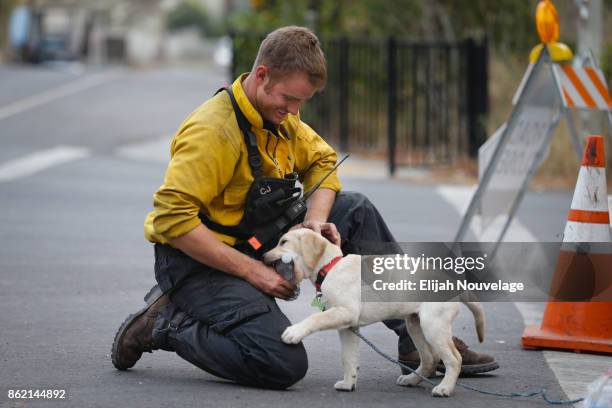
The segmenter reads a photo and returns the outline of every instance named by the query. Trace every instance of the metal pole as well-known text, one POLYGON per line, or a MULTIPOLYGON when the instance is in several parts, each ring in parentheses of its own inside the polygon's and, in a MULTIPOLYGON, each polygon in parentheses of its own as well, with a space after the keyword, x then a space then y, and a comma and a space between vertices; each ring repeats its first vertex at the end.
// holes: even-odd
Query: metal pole
POLYGON ((425 120, 424 147, 425 147, 423 156, 425 164, 430 159, 436 158, 433 152, 433 146, 435 142, 432 140, 431 129, 432 116, 431 113, 431 99, 433 87, 431 81, 432 74, 431 71, 432 46, 430 44, 425 50, 425 92, 425 120))
MULTIPOLYGON (((608 109, 605 114, 607 119, 608 133, 608 137, 609 135, 611 146, 612 144, 612 112, 608 109)), ((601 69, 597 59, 594 54, 592 50, 589 50, 588 58, 593 66, 598 69, 601 69)), ((586 59, 583 64, 584 65, 586 65, 586 59)))
POLYGON ((471 157, 476 157, 478 153, 478 148, 486 139, 486 131, 483 124, 488 111, 488 55, 487 42, 486 37, 482 42, 478 43, 472 39, 466 40, 467 54, 467 71, 466 76, 467 80, 468 110, 469 144, 468 152, 471 157))
POLYGON ((340 150, 344 152, 348 151, 348 139, 349 127, 348 123, 349 109, 349 88, 348 84, 349 78, 349 40, 345 37, 340 38, 340 59, 339 63, 340 79, 339 105, 340 115, 340 150))
POLYGON ((600 60, 602 45, 602 26, 603 17, 602 0, 574 0, 578 9, 576 14, 577 18, 577 33, 578 40, 577 49, 579 58, 584 58, 590 53, 594 53, 597 60, 600 60))
POLYGON ((525 82, 525 87, 518 100, 515 107, 512 111, 506 127, 491 158, 486 170, 474 194, 458 231, 454 239, 455 243, 461 241, 465 235, 472 219, 480 202, 481 197, 488 185, 508 139, 517 123, 516 119, 520 113, 523 107, 525 97, 535 76, 542 64, 549 61, 547 49, 548 48, 544 47, 538 58, 533 69, 525 82))
POLYGON ((612 144, 612 113, 611 111, 607 111, 606 116, 607 114, 608 135, 609 135, 611 146, 612 144))
POLYGON ((394 37, 389 37, 387 46, 388 58, 388 138, 389 172, 390 176, 394 176, 396 169, 396 150, 397 136, 396 132, 397 110, 397 96, 396 92, 397 86, 396 51, 397 45, 394 37))
POLYGON ((238 69, 237 64, 237 59, 238 51, 236 43, 237 39, 237 35, 234 31, 230 31, 229 35, 230 35, 232 47, 232 59, 229 69, 230 67, 230 83, 236 78, 238 69))
POLYGON ((419 150, 417 134, 417 125, 418 113, 417 109, 419 101, 418 99, 419 95, 418 86, 418 64, 419 50, 417 45, 413 44, 411 47, 411 100, 412 105, 411 110, 411 138, 410 149, 413 157, 412 162, 417 155, 413 154, 419 150))

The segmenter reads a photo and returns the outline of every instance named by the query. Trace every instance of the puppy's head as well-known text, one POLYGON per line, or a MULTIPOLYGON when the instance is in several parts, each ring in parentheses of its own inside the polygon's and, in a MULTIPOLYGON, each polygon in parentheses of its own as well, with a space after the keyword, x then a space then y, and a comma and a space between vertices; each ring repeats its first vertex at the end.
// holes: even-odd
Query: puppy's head
POLYGON ((264 254, 264 263, 268 265, 273 265, 284 256, 289 257, 293 260, 294 266, 295 281, 298 283, 305 278, 310 278, 312 274, 318 272, 314 268, 323 254, 327 245, 332 244, 319 234, 309 229, 302 228, 289 231, 281 237, 277 246, 264 254))

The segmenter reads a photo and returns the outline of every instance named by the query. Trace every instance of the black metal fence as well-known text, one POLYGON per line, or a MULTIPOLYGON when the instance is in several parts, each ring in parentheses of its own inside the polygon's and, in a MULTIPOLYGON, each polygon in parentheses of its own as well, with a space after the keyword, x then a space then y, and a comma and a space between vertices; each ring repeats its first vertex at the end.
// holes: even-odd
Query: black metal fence
MULTIPOLYGON (((477 42, 471 39, 456 43, 436 42, 412 42, 394 38, 377 39, 321 38, 328 65, 328 80, 326 88, 305 105, 301 113, 304 120, 328 141, 342 151, 358 151, 388 156, 390 173, 394 173, 398 165, 422 166, 451 163, 476 154, 478 147, 486 139, 485 122, 488 109, 487 63, 488 59, 486 42, 477 42)), ((233 77, 250 69, 261 38, 243 35, 234 35, 234 58, 232 66, 233 77)))

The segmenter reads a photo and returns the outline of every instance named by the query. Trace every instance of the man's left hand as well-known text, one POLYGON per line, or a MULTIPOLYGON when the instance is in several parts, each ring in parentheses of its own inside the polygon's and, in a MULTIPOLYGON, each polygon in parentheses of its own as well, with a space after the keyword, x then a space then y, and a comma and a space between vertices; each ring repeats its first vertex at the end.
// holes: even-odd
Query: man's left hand
POLYGON ((341 242, 341 238, 335 224, 327 222, 322 222, 309 220, 302 223, 298 224, 290 229, 307 228, 312 230, 320 234, 330 241, 336 245, 340 246, 341 242))

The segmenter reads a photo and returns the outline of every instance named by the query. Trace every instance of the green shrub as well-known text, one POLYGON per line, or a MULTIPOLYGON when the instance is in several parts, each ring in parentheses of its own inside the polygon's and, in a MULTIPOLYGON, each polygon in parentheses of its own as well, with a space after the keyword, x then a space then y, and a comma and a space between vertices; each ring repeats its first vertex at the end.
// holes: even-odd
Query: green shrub
POLYGON ((193 27, 198 29, 202 37, 219 35, 220 29, 209 17, 206 11, 199 4, 189 0, 183 1, 167 15, 166 24, 167 28, 171 31, 179 30, 185 28, 193 27))

